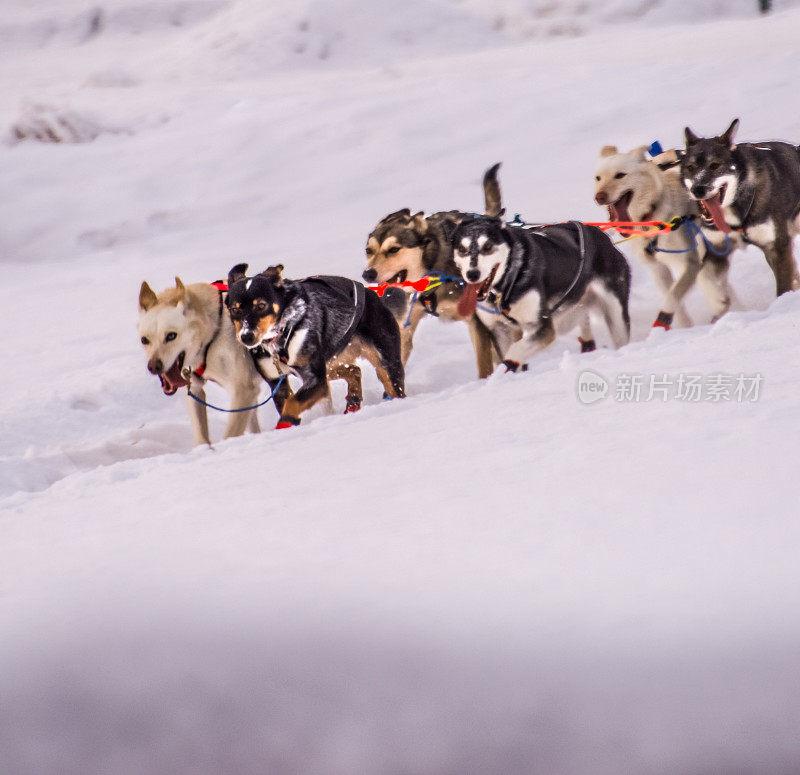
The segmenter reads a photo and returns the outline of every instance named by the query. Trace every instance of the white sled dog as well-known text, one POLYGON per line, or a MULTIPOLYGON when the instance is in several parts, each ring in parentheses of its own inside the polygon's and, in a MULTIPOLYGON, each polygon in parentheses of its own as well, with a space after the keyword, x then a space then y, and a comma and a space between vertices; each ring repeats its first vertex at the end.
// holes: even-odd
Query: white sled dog
MULTIPOLYGON (((724 242, 708 248, 692 222, 651 240, 644 237, 634 239, 627 243, 642 262, 649 267, 664 296, 654 327, 670 328, 673 323, 683 327, 692 325, 682 300, 696 281, 709 301, 714 322, 726 313, 731 306, 732 292, 728 281, 730 251, 737 243, 731 242, 726 249, 724 242)), ((651 160, 645 146, 621 153, 615 146, 604 146, 600 152, 600 158, 595 175, 594 196, 596 203, 607 207, 611 221, 668 221, 675 217, 696 218, 699 213, 696 203, 692 201, 681 182, 676 151, 666 151, 651 160)))
MULTIPOLYGON (((138 330, 147 358, 147 369, 159 378, 165 395, 172 395, 181 387, 186 386, 201 399, 205 400, 204 384, 208 379, 218 383, 231 395, 231 409, 253 406, 257 403, 263 383, 250 355, 236 340, 233 325, 224 307, 223 291, 211 284, 197 283, 186 286, 176 276, 175 286, 156 294, 145 281, 140 289, 138 330)), ((210 444, 206 407, 187 395, 186 400, 193 427, 195 444, 210 444)), ((231 413, 224 438, 242 435, 248 427, 252 432, 260 432, 256 410, 231 413)))

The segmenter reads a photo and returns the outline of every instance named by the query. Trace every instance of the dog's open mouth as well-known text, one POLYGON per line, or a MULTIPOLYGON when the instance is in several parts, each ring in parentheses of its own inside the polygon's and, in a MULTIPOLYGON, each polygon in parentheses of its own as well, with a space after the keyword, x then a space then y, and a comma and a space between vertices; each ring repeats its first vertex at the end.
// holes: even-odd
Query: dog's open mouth
POLYGON ((458 304, 458 314, 463 317, 470 317, 474 312, 478 302, 485 299, 491 287, 498 268, 500 264, 495 264, 488 276, 482 283, 467 283, 458 304))
POLYGON ((614 202, 607 206, 610 221, 626 222, 631 220, 629 206, 633 196, 633 191, 629 190, 614 202))
POLYGON ((722 206, 727 188, 727 184, 724 184, 713 196, 703 200, 697 200, 698 204, 703 220, 707 223, 713 223, 718 229, 724 233, 731 233, 731 228, 725 220, 722 210, 722 206))
POLYGON ((162 389, 165 395, 173 395, 179 388, 188 384, 183 378, 181 373, 185 357, 185 351, 182 351, 169 370, 158 375, 161 382, 162 389))
POLYGON ((405 282, 408 274, 408 269, 402 269, 390 278, 387 282, 392 283, 400 283, 405 282))

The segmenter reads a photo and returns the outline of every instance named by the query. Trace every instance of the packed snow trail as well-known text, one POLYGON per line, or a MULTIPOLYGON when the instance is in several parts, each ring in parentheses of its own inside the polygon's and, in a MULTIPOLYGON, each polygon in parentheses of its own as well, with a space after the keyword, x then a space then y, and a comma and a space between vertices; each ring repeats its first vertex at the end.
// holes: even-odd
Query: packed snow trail
MULTIPOLYGON (((744 307, 713 324, 701 293, 687 297, 695 329, 650 331, 660 296, 645 268, 633 261, 632 345, 581 356, 568 338, 533 360, 531 372, 476 381, 466 326, 423 321, 407 371, 408 399, 383 404, 379 383, 366 370, 365 407, 355 416, 310 416, 296 429, 234 439, 192 451, 189 419, 180 397, 166 398, 146 368, 135 330, 138 286, 215 280, 236 263, 284 263, 288 274, 361 274, 365 235, 384 214, 400 209, 480 208, 482 171, 500 159, 504 202, 529 220, 602 219, 590 196, 600 146, 679 145, 684 124, 711 134, 741 115, 743 139, 800 139, 797 98, 797 2, 761 19, 750 1, 725 4, 726 20, 705 24, 720 5, 624 0, 580 16, 574 3, 559 3, 551 17, 515 0, 498 4, 504 25, 484 1, 415 3, 391 24, 401 2, 350 11, 344 36, 326 4, 305 3, 290 11, 260 1, 142 4, 108 0, 97 10, 69 0, 56 14, 43 4, 12 0, 0 32, 0 113, 0 128, 56 126, 61 116, 87 131, 69 142, 0 144, 0 247, 5 289, 0 315, 5 365, 0 425, 0 771, 21 775, 125 773, 504 773, 795 773, 800 767, 798 504, 795 464, 800 303, 794 293, 775 301, 772 275, 757 249, 737 253, 730 279, 744 307), (705 386, 730 378, 728 398, 695 402, 674 398, 680 378, 700 375, 705 386), (579 375, 588 371, 608 384, 606 398, 587 406, 578 399, 579 375), (761 377, 756 401, 733 395, 739 377, 761 377), (643 379, 640 401, 623 393, 634 376, 643 379), (648 391, 667 379, 671 395, 648 391)), ((225 418, 212 416, 212 438, 220 439, 225 418)), ((211 387, 208 399, 224 405, 228 397, 211 387)))

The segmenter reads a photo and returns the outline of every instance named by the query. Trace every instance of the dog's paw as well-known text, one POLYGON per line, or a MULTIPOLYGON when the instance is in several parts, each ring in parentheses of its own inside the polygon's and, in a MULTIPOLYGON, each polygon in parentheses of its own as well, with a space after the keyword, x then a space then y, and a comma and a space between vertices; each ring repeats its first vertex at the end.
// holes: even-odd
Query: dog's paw
POLYGON ((671 313, 660 311, 656 319, 653 324, 652 328, 661 328, 667 331, 671 329, 674 315, 671 313))

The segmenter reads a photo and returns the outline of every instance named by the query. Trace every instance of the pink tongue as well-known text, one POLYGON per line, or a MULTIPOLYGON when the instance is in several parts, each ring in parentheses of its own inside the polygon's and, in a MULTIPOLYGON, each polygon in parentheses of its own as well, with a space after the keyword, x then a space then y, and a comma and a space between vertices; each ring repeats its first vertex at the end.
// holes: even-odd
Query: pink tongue
POLYGON ((169 370, 161 375, 162 390, 168 395, 174 394, 178 388, 187 384, 187 382, 182 378, 177 361, 169 370))
POLYGON ((726 222, 722 212, 721 201, 721 194, 719 193, 713 197, 703 200, 703 203, 710 213, 715 226, 721 231, 726 234, 732 232, 731 228, 726 222))
POLYGON ((481 287, 481 283, 468 283, 465 287, 460 298, 457 309, 459 315, 463 317, 470 317, 474 312, 477 305, 477 297, 481 287))
POLYGON ((610 216, 612 221, 621 222, 627 222, 631 221, 629 212, 626 204, 620 200, 618 203, 612 204, 608 207, 610 216))

